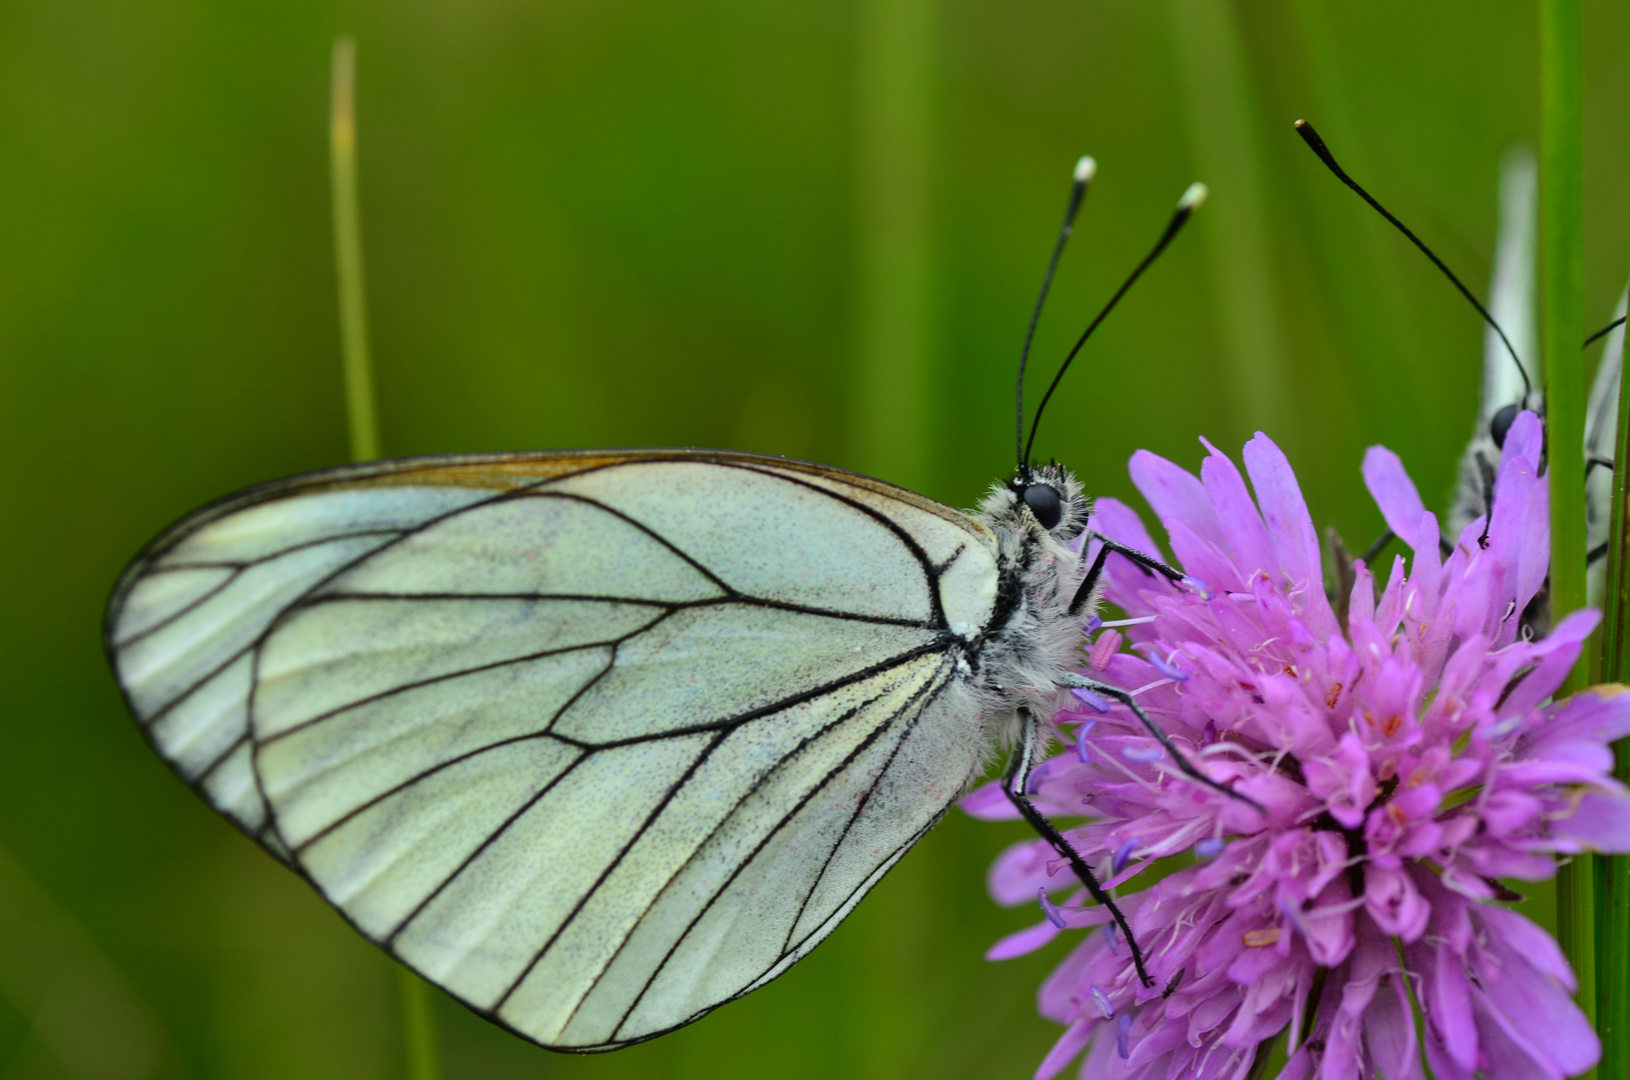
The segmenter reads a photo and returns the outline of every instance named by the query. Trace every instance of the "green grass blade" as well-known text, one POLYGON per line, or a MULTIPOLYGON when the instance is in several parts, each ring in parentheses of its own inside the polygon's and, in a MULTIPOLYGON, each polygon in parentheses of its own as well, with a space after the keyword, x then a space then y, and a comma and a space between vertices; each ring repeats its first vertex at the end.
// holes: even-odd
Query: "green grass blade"
POLYGON ((864 0, 858 5, 857 90, 858 250, 852 465, 895 482, 921 490, 928 486, 931 455, 928 400, 931 309, 931 229, 935 0, 864 0))
POLYGON ((1263 176, 1263 158, 1256 121, 1263 111, 1254 94, 1238 10, 1226 0, 1169 0, 1167 14, 1187 115, 1187 129, 1198 180, 1204 180, 1215 195, 1198 225, 1206 239, 1211 281, 1217 303, 1231 410, 1245 432, 1264 430, 1285 443, 1297 437, 1293 423, 1298 413, 1289 404, 1294 384, 1285 347, 1269 236, 1270 198, 1263 176))
POLYGON ((355 106, 355 41, 347 36, 336 40, 333 56, 330 132, 333 219, 341 334, 351 458, 355 461, 370 460, 381 456, 369 345, 357 178, 355 106))
MULTIPOLYGON (((1602 1057, 1598 1072, 1603 1076, 1630 1076, 1630 916, 1630 856, 1615 856, 1599 859, 1597 880, 1598 1032, 1602 1041, 1602 1057)), ((1605 681, 1630 682, 1630 549, 1626 526, 1626 497, 1630 490, 1630 468, 1615 469, 1604 607, 1602 676, 1605 681)), ((1621 375, 1615 462, 1630 462, 1630 382, 1621 375)), ((1622 781, 1630 777, 1630 739, 1616 744, 1616 776, 1622 781)))
POLYGON ((408 968, 399 965, 397 971, 401 1008, 403 1021, 408 1080, 441 1080, 442 1074, 437 1047, 433 992, 430 986, 408 968))
MULTIPOLYGON (((1553 620, 1584 606, 1586 529, 1582 454, 1585 405, 1583 338, 1583 210, 1582 33, 1580 0, 1541 0, 1541 283, 1548 439, 1551 450, 1550 487, 1552 542, 1550 602, 1553 620)), ((1558 881, 1559 932, 1579 980, 1578 1003, 1594 1023, 1596 1016, 1595 869, 1593 856, 1582 856, 1560 870, 1558 881)), ((1580 688, 1585 664, 1577 666, 1563 692, 1580 688)))
MULTIPOLYGON (((347 35, 337 39, 333 51, 330 144, 335 253, 349 441, 352 461, 373 460, 381 454, 369 343, 357 179, 355 100, 355 41, 347 35)), ((407 1077, 411 1080, 441 1080, 431 987, 405 966, 397 966, 407 1077)))
POLYGON ((1552 556, 1550 597, 1553 620, 1584 606, 1586 530, 1583 463, 1579 458, 1584 436, 1585 393, 1583 341, 1583 180, 1580 0, 1543 0, 1541 204, 1543 335, 1548 441, 1552 450, 1551 491, 1552 556))

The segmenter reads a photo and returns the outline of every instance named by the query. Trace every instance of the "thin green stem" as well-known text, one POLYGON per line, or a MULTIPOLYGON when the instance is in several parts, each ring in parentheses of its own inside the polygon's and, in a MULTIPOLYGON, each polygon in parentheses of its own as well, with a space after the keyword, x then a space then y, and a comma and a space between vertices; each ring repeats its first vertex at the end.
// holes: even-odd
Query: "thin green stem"
MULTIPOLYGON (((1598 1030, 1603 1046, 1599 1076, 1630 1076, 1630 856, 1596 857, 1599 898, 1598 921, 1598 1030)), ((1630 740, 1622 740, 1614 747, 1617 759, 1616 776, 1622 782, 1630 782, 1630 740)))
MULTIPOLYGON (((1559 870, 1557 881, 1558 936, 1574 970, 1578 983, 1576 1001, 1594 1027, 1597 1015, 1596 895, 1596 857, 1583 853, 1559 870)), ((1596 1075, 1595 1070, 1582 1075, 1590 1078, 1596 1075)))
MULTIPOLYGON (((330 136, 334 237, 349 441, 352 461, 367 461, 381 456, 369 342, 357 178, 355 99, 355 39, 344 35, 336 40, 333 52, 330 136)), ((398 965, 397 973, 408 1080, 441 1080, 434 1016, 434 1001, 430 987, 407 967, 398 965)))
MULTIPOLYGON (((1630 1076, 1630 857, 1619 855, 1599 860, 1597 878, 1598 894, 1597 926, 1598 966, 1598 1032, 1602 1041, 1602 1057, 1599 1069, 1601 1076, 1630 1076)), ((1602 672, 1603 681, 1630 682, 1630 534, 1626 527, 1627 496, 1630 492, 1630 466, 1614 472, 1603 633, 1602 672)), ((1621 375, 1615 462, 1630 462, 1630 380, 1621 375)), ((1630 774, 1630 739, 1616 744, 1616 776, 1623 782, 1630 774)), ((1604 355, 1602 364, 1614 359, 1604 355)))
MULTIPOLYGON (((1582 455, 1585 406, 1584 356, 1578 345, 1583 338, 1583 203, 1582 26, 1580 0, 1541 0, 1541 179, 1542 293, 1552 542, 1550 601, 1553 620, 1584 606, 1586 597, 1584 472, 1582 455)), ((1578 1003, 1594 1023, 1597 1011, 1595 859, 1582 855, 1563 868, 1558 877, 1559 931, 1579 981, 1578 1003)), ((1580 689, 1584 678, 1584 665, 1577 665, 1563 692, 1580 689)))
POLYGON ((858 208, 854 463, 859 468, 918 489, 928 486, 930 462, 929 356, 932 317, 931 266, 935 0, 862 0, 857 7, 857 152, 858 208))
POLYGON ((333 52, 330 134, 333 219, 343 363, 351 456, 354 461, 370 460, 381 456, 369 345, 357 178, 355 103, 355 41, 347 35, 336 41, 333 52))
POLYGON ((1585 409, 1584 357, 1578 343, 1583 340, 1583 180, 1580 0, 1542 0, 1542 138, 1541 173, 1542 299, 1544 322, 1544 364, 1551 489, 1552 561, 1550 579, 1550 601, 1553 620, 1586 605, 1585 562, 1586 540, 1583 461, 1573 456, 1582 453, 1585 409))
POLYGON ((1435 1074, 1431 1067, 1427 1047, 1428 1031, 1424 1012, 1417 997, 1413 980, 1408 975, 1409 967, 1402 940, 1394 936, 1392 940, 1399 960, 1403 983, 1410 1006, 1413 1026, 1416 1034, 1419 1060, 1423 1076, 1430 1080, 1435 1080, 1435 1074))
POLYGON ((441 1080, 442 1075, 437 1048, 436 1030, 433 1009, 434 1003, 431 987, 405 966, 399 965, 397 969, 407 1062, 407 1075, 410 1080, 441 1080))
POLYGON ((1197 173, 1216 195, 1199 226, 1206 238, 1213 294, 1216 298, 1223 358, 1235 415, 1246 431, 1267 430, 1281 440, 1294 439, 1293 422, 1299 413, 1288 405, 1292 375, 1283 340, 1279 298, 1268 241, 1271 198, 1264 181, 1257 119, 1263 112, 1252 86, 1250 64, 1237 6, 1225 0, 1168 0, 1168 22, 1186 107, 1188 139, 1197 173))

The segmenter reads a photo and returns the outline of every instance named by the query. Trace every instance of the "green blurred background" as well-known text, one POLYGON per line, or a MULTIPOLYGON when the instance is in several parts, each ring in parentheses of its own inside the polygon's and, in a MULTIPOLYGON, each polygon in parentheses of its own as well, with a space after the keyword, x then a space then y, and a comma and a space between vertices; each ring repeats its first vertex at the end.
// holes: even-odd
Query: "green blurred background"
MULTIPOLYGON (((845 0, 410 0, 394 3, 13 0, 0 6, 0 429, 5 600, 0 628, 0 1077, 389 1077, 403 1073, 391 966, 292 877, 202 806, 146 749, 120 703, 99 647, 100 608, 120 565, 163 525, 214 495, 345 457, 325 138, 329 49, 337 32, 358 36, 363 209, 384 443, 391 454, 541 447, 694 444, 779 452, 865 469, 962 506, 1011 465, 1012 365, 1077 154, 1096 154, 1101 169, 1038 339, 1038 380, 1157 233, 1184 184, 1207 179, 1214 201, 1103 329, 1055 403, 1038 449, 1079 469, 1091 491, 1131 498, 1125 459, 1146 446, 1193 467, 1202 432, 1232 451, 1259 426, 1287 447, 1319 522, 1361 543, 1381 528, 1357 477, 1363 447, 1383 441, 1401 452, 1430 499, 1444 492, 1475 411, 1482 336, 1477 320, 1418 256, 1325 174, 1290 131, 1296 116, 1313 118, 1344 161, 1481 291, 1491 269, 1500 155, 1537 135, 1536 10, 1532 0, 1462 4, 1288 0, 845 0)), ((1033 990, 1065 946, 998 966, 980 959, 990 941, 1038 916, 993 908, 981 888, 986 863, 1023 832, 952 815, 822 948, 784 979, 682 1032, 618 1054, 578 1060, 531 1048, 442 1000, 437 1007, 449 1077, 632 1076, 1025 1076, 1056 1034, 1033 1014, 1033 990)), ((1604 323, 1630 263, 1629 7, 1596 0, 1585 5, 1589 323, 1604 323)))

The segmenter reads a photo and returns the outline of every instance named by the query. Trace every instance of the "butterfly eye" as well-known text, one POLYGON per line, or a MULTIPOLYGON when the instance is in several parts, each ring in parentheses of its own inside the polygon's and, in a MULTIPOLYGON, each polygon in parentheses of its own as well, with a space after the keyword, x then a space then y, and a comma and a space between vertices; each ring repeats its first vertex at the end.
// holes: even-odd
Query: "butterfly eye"
POLYGON ((1497 411, 1490 423, 1490 434, 1496 446, 1502 449, 1508 433, 1516 418, 1519 410, 1517 405, 1511 403, 1497 411))
POLYGON ((1038 522, 1046 529, 1050 531, 1058 525, 1062 517, 1063 508, 1061 497, 1057 490, 1047 484, 1030 484, 1025 487, 1022 496, 1024 502, 1038 522))

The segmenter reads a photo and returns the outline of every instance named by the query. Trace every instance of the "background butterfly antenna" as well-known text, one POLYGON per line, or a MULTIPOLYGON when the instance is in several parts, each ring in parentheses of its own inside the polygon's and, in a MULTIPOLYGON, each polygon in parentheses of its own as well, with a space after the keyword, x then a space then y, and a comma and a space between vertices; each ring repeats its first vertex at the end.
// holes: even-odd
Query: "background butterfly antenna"
POLYGON ((1294 121, 1295 130, 1326 167, 1339 179, 1415 245, 1457 289, 1498 336, 1516 366, 1524 386, 1523 404, 1526 404, 1533 390, 1526 368, 1504 330, 1472 292, 1434 252, 1411 230, 1381 204, 1337 163, 1328 147, 1310 123, 1303 119, 1294 121))
POLYGON ((1618 327, 1625 324, 1627 320, 1627 316, 1619 316, 1602 328, 1588 336, 1584 342, 1584 347, 1588 348, 1592 343, 1609 333, 1618 327))

